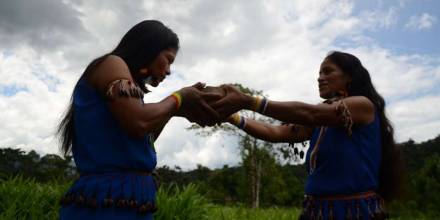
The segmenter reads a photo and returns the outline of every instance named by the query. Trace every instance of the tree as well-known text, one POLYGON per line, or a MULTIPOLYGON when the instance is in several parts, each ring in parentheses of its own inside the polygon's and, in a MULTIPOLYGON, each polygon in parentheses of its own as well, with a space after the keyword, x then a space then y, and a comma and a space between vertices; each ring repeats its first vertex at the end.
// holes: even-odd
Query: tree
MULTIPOLYGON (((252 208, 258 208, 260 204, 262 180, 262 175, 269 167, 273 167, 275 163, 274 156, 271 152, 276 149, 273 144, 261 141, 228 124, 224 123, 225 124, 213 126, 215 127, 203 128, 194 124, 188 129, 192 130, 196 130, 198 135, 204 136, 208 136, 218 132, 234 136, 238 138, 241 155, 242 164, 245 171, 249 193, 250 195, 252 208)), ((271 123, 275 123, 275 120, 246 110, 240 112, 243 116, 250 118, 271 123)), ((262 96, 264 92, 251 89, 238 84, 233 84, 243 92, 253 96, 258 95, 262 96)), ((282 177, 280 175, 273 175, 280 171, 276 169, 271 170, 271 175, 282 177)), ((282 182, 282 178, 281 180, 277 182, 282 182)), ((281 147, 280 149, 286 149, 281 147)), ((275 178, 271 176, 270 178, 275 178)))

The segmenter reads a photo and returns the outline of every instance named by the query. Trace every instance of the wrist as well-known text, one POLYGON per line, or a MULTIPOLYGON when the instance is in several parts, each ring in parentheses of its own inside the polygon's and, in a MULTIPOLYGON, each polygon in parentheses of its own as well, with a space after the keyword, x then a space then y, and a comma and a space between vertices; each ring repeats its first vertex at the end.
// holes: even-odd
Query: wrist
POLYGON ((251 95, 244 94, 243 97, 243 102, 242 100, 243 105, 243 109, 252 110, 252 107, 254 103, 254 97, 250 96, 251 95))
POLYGON ((230 123, 243 130, 246 126, 246 118, 242 116, 241 116, 237 113, 235 113, 233 114, 229 117, 227 121, 230 123))
POLYGON ((269 101, 266 97, 262 96, 251 96, 251 100, 250 102, 248 101, 247 105, 249 105, 249 108, 246 108, 249 110, 260 113, 260 114, 264 114, 266 110, 269 101))
POLYGON ((175 105, 175 109, 177 113, 180 109, 182 105, 183 101, 182 94, 178 91, 177 91, 173 93, 169 96, 174 99, 175 105))

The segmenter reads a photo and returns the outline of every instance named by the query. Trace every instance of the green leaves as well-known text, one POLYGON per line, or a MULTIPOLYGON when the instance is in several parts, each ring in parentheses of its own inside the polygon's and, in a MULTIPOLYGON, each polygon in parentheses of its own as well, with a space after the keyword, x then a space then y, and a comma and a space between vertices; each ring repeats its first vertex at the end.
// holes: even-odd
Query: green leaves
MULTIPOLYGON (((59 200, 71 184, 69 183, 52 182, 46 183, 39 183, 32 179, 28 179, 18 176, 0 182, 0 220, 5 219, 58 219, 59 209, 60 209, 59 200)), ((155 215, 155 219, 164 220, 176 220, 180 219, 191 220, 197 220, 210 219, 208 214, 212 206, 205 197, 198 193, 198 188, 192 183, 187 186, 181 188, 175 185, 172 185, 159 189, 157 198, 159 209, 155 215)))
POLYGON ((24 178, 20 176, 17 176, 0 182, 0 219, 58 219, 59 203, 59 199, 61 196, 67 189, 70 184, 63 183, 63 184, 53 182, 46 184, 37 183, 35 180, 24 178))
POLYGON ((154 216, 155 219, 166 220, 197 220, 210 219, 208 214, 211 206, 208 201, 205 197, 198 193, 198 189, 196 185, 190 184, 186 186, 181 188, 173 184, 166 187, 161 187, 158 192, 157 201, 159 208, 158 212, 154 216))
POLYGON ((230 207, 216 206, 213 210, 211 215, 211 219, 232 220, 288 220, 297 219, 300 213, 300 209, 296 208, 279 208, 257 209, 252 209, 244 207, 230 207))

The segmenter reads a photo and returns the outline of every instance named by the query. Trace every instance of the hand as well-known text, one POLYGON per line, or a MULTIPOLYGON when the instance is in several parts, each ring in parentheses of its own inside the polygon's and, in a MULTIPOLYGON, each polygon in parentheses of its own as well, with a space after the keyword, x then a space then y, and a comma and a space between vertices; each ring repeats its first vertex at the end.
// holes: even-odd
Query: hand
POLYGON ((221 121, 223 121, 229 116, 234 113, 239 111, 249 106, 250 106, 253 101, 252 97, 243 93, 235 87, 231 85, 221 85, 220 87, 224 89, 226 92, 226 96, 214 103, 212 106, 218 113, 220 116, 221 121))
POLYGON ((207 104, 207 102, 212 102, 218 100, 222 97, 220 94, 205 92, 201 91, 205 86, 205 84, 199 82, 192 86, 184 88, 179 91, 182 97, 182 105, 177 115, 183 116, 187 118, 190 122, 195 122, 202 126, 208 125, 209 126, 215 125, 219 120, 219 115, 212 107, 207 104))

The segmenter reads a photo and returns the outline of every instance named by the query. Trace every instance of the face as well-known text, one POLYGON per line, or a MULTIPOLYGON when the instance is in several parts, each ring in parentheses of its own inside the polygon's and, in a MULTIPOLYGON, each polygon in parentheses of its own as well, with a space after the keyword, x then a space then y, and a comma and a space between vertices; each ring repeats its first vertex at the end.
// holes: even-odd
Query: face
POLYGON ((140 74, 146 77, 144 78, 149 77, 150 80, 148 82, 151 86, 156 87, 169 75, 171 74, 170 69, 171 64, 173 63, 178 52, 174 49, 166 49, 162 51, 161 51, 148 67, 140 70, 140 74))
POLYGON ((325 59, 322 63, 320 67, 319 76, 318 80, 320 97, 326 99, 332 98, 336 94, 340 91, 343 91, 347 89, 347 86, 351 81, 350 77, 341 70, 338 66, 334 64, 329 60, 325 59))

